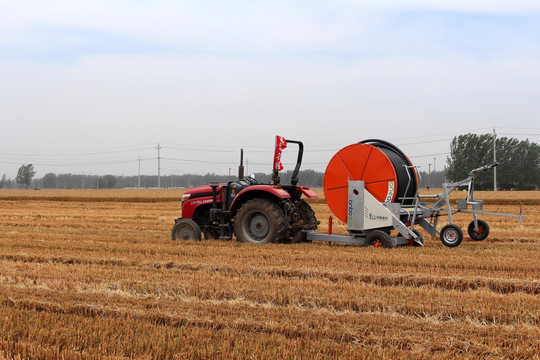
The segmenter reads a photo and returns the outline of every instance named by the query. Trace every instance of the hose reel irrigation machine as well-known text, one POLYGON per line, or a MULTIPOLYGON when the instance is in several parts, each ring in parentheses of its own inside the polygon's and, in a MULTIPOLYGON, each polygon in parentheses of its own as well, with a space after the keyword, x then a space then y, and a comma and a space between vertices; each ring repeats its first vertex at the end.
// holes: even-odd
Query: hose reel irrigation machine
POLYGON ((348 235, 339 235, 331 234, 331 224, 329 224, 329 234, 318 233, 312 230, 307 232, 307 240, 336 242, 380 246, 389 248, 402 245, 423 246, 423 238, 414 226, 419 225, 431 236, 439 235, 443 244, 449 247, 456 247, 463 241, 462 229, 454 223, 452 215, 459 212, 472 214, 473 219, 468 227, 468 234, 474 240, 483 240, 489 235, 489 226, 485 221, 478 219, 478 215, 516 217, 523 221, 523 214, 517 215, 483 212, 483 201, 474 198, 474 177, 481 172, 489 170, 498 165, 498 162, 472 170, 467 178, 460 181, 443 184, 443 192, 436 195, 418 195, 419 178, 416 168, 405 154, 395 146, 383 140, 370 139, 346 147, 337 152, 328 164, 324 178, 324 191, 327 204, 336 217, 347 224, 348 235), (467 200, 458 200, 455 207, 450 203, 449 194, 453 191, 462 187, 467 187, 467 200), (448 223, 439 230, 437 226, 440 216, 448 217, 448 223), (397 235, 391 236, 393 230, 397 230, 397 235))

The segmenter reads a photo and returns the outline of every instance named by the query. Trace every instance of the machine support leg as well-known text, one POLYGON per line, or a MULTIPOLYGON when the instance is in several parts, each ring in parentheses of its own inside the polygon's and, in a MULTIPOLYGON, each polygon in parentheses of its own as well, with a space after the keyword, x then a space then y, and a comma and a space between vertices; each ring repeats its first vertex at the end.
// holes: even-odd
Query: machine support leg
POLYGON ((447 208, 449 223, 452 224, 453 224, 452 214, 450 202, 449 197, 449 193, 446 184, 443 184, 444 193, 446 206, 447 208))
POLYGON ((414 228, 415 223, 417 216, 418 209, 419 203, 419 197, 416 197, 414 204, 414 208, 413 215, 411 220, 410 227, 411 229, 414 228))
POLYGON ((473 212, 474 229, 475 232, 478 232, 479 228, 478 227, 478 221, 477 217, 476 212, 473 212))
MULTIPOLYGON (((332 229, 333 219, 331 215, 329 216, 328 229, 328 234, 331 235, 332 233, 332 229)), ((332 246, 332 242, 330 241, 328 241, 328 246, 332 246)))
POLYGON ((435 237, 436 236, 438 232, 436 226, 436 224, 432 224, 424 218, 420 218, 418 221, 418 223, 427 233, 433 237, 435 237))

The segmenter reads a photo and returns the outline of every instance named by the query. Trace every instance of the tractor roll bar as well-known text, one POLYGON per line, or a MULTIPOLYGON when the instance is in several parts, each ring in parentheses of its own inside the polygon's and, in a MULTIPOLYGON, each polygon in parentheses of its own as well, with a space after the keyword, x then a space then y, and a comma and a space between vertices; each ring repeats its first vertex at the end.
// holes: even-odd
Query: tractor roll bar
POLYGON ((286 139, 284 140, 288 143, 293 143, 298 144, 299 148, 298 156, 296 165, 292 175, 291 182, 292 185, 297 185, 298 181, 298 175, 300 168, 302 160, 303 152, 303 143, 300 141, 286 139))

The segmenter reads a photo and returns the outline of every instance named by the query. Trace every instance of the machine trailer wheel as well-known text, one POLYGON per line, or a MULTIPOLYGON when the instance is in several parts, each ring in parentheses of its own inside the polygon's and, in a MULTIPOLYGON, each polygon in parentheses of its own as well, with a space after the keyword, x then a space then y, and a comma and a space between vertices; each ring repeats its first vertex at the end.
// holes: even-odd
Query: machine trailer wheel
POLYGON ((448 224, 441 229, 440 233, 440 237, 443 244, 448 247, 456 247, 462 242, 463 238, 463 233, 461 229, 457 225, 453 224, 448 224))
POLYGON ((286 221, 282 209, 273 201, 266 199, 256 199, 249 200, 243 204, 237 213, 234 225, 234 230, 236 237, 239 241, 257 244, 263 244, 282 241, 286 234, 286 221))
POLYGON ((301 230, 316 230, 319 223, 319 221, 317 220, 314 212, 310 205, 302 199, 297 203, 297 215, 298 221, 301 221, 301 229, 299 228, 297 233, 291 238, 291 243, 307 242, 307 234, 301 230))
POLYGON ((391 237, 385 232, 381 230, 373 230, 367 235, 366 240, 366 245, 369 246, 381 247, 381 246, 385 248, 391 248, 393 247, 393 243, 391 237))
POLYGON ((478 226, 478 231, 474 231, 474 221, 471 222, 468 227, 468 233, 472 240, 479 241, 486 239, 489 234, 489 229, 490 231, 489 225, 484 221, 479 219, 477 220, 478 226))
POLYGON ((200 228, 196 222, 190 219, 183 218, 175 219, 175 224, 172 230, 172 240, 182 240, 184 241, 189 240, 194 240, 201 241, 201 232, 200 228))

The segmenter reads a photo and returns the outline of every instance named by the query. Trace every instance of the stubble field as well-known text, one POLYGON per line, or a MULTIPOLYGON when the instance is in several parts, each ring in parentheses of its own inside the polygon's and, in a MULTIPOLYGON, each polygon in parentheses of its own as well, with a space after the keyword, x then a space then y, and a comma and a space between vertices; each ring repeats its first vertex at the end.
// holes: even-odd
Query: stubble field
MULTIPOLYGON (((180 190, 106 191, 59 191, 0 191, 0 358, 142 359, 229 358, 235 359, 436 358, 540 358, 540 192, 519 192, 477 193, 477 197, 486 200, 485 211, 519 213, 521 205, 528 218, 521 224, 517 219, 483 217, 492 227, 489 239, 475 243, 467 237, 459 247, 450 249, 425 234, 425 247, 389 249, 333 245, 322 243, 256 246, 230 241, 175 242, 169 239, 174 217, 180 217, 180 190)), ((330 212, 323 200, 310 201, 320 222, 319 231, 326 232, 330 212)), ((472 218, 460 214, 455 221, 464 229, 472 218)), ((335 233, 345 233, 344 224, 334 224, 335 233)))

